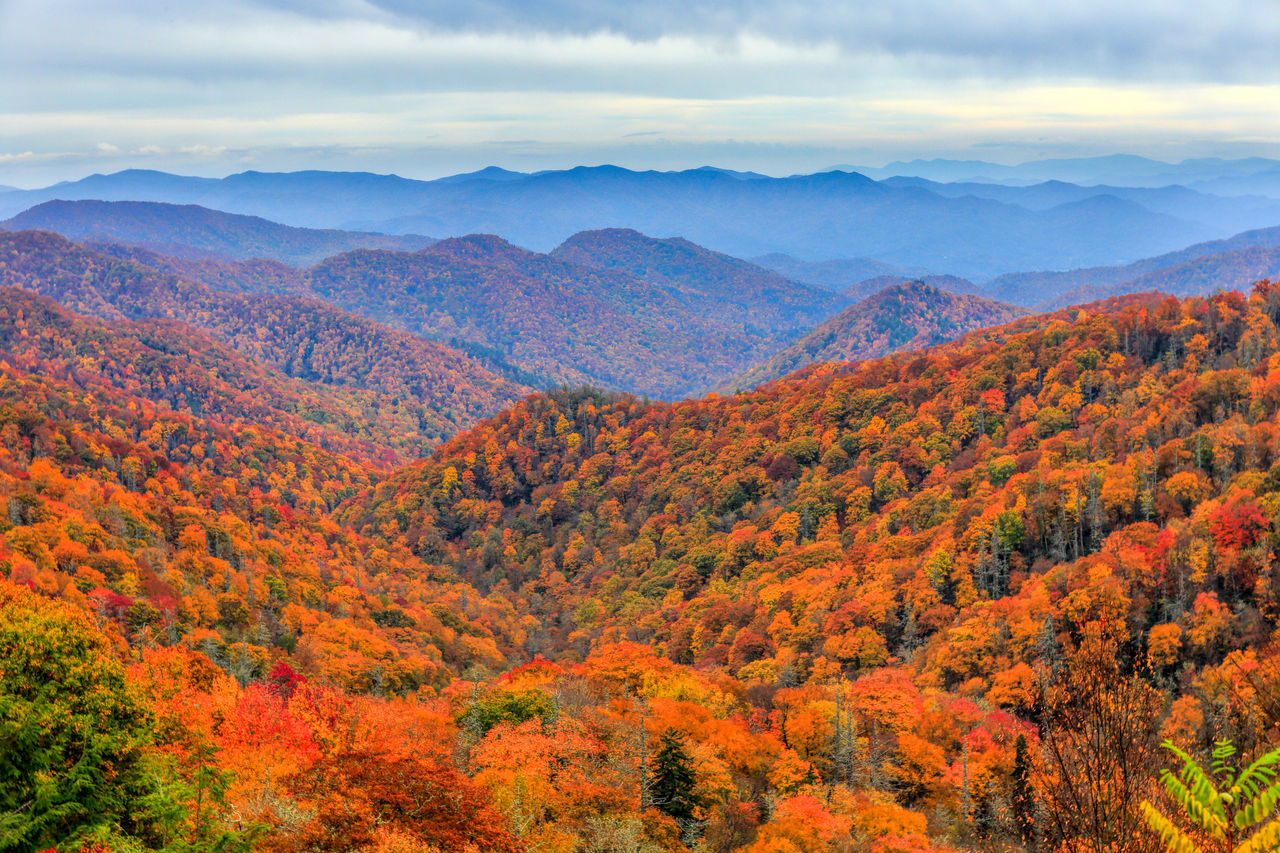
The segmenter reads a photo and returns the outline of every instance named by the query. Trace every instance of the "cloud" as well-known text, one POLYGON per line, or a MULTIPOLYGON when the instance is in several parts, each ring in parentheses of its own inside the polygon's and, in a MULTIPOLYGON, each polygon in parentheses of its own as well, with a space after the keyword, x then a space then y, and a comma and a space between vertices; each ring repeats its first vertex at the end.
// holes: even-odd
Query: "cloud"
POLYGON ((1219 0, 1211 6, 1188 0, 1079 0, 1047 3, 1040 0, 883 0, 877 2, 838 0, 544 0, 469 0, 371 0, 367 3, 267 2, 268 6, 301 15, 387 21, 451 32, 588 36, 608 32, 636 42, 653 42, 672 37, 693 37, 714 44, 746 35, 798 46, 836 44, 846 57, 894 57, 927 66, 960 64, 978 74, 1083 75, 1092 78, 1149 76, 1219 82, 1277 77, 1274 49, 1280 38, 1280 5, 1246 0, 1219 0))
POLYGON ((1012 159, 1095 149, 1198 155, 1250 145, 1249 153, 1277 154, 1280 65, 1272 60, 1280 35, 1280 5, 1221 0, 1212 11, 1178 0, 1035 2, 1008 0, 905 0, 875 4, 805 0, 650 0, 644 3, 577 0, 413 0, 236 0, 178 5, 168 0, 0 0, 0 150, 42 154, 51 178, 130 165, 215 172, 241 168, 359 168, 403 171, 422 176, 491 164, 543 168, 606 160, 642 166, 720 165, 787 172, 842 162, 960 154, 982 144, 999 146, 1012 159))

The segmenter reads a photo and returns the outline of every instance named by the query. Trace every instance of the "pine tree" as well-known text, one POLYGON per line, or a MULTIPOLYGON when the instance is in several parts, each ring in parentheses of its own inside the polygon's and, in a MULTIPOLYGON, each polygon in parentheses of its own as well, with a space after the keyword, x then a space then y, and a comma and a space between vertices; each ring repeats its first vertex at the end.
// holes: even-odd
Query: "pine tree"
POLYGON ((94 630, 86 617, 69 606, 41 598, 24 588, 0 580, 0 850, 26 853, 84 837, 145 829, 134 825, 132 808, 150 789, 141 757, 151 719, 125 683, 125 674, 106 637, 94 630))
POLYGON ((1027 741, 1024 735, 1019 734, 1015 742, 1014 766, 1012 775, 1013 787, 1011 808, 1013 821, 1020 836, 1029 849, 1033 849, 1035 838, 1035 799, 1031 777, 1031 764, 1027 741))
POLYGON ((685 750, 683 741, 675 730, 668 728, 659 738, 660 747, 652 759, 652 772, 649 790, 650 802, 658 809, 683 824, 692 821, 694 810, 699 804, 699 799, 694 791, 696 780, 692 759, 685 750))

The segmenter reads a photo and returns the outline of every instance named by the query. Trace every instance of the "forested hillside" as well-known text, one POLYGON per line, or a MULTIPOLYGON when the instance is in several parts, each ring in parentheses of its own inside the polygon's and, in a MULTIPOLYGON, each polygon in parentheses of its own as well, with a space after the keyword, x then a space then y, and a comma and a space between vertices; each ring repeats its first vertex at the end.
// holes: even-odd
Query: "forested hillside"
POLYGON ((214 290, 237 293, 284 294, 303 296, 313 296, 308 288, 303 270, 280 262, 261 258, 245 260, 217 260, 210 258, 181 258, 142 248, 118 243, 84 242, 82 246, 93 251, 141 264, 157 271, 202 283, 214 290))
POLYGON ((766 333, 786 332, 813 326, 839 309, 845 301, 825 290, 804 285, 743 260, 716 253, 679 238, 656 239, 628 229, 611 229, 577 233, 551 253, 553 257, 583 265, 624 271, 656 287, 663 288, 688 309, 703 313, 708 319, 728 327, 758 328, 766 333))
POLYGON ((470 593, 400 549, 383 549, 327 520, 327 511, 377 480, 408 430, 392 413, 381 412, 362 394, 311 385, 263 369, 198 332, 173 323, 98 323, 77 317, 46 299, 15 288, 0 289, 0 489, 8 508, 3 522, 3 563, 10 578, 95 611, 138 646, 181 644, 201 651, 245 680, 262 677, 284 649, 340 687, 367 690, 375 683, 408 687, 449 680, 449 668, 506 659, 492 639, 469 645, 492 632, 475 629, 463 639, 431 613, 433 607, 461 613, 470 593), (401 598, 409 587, 392 587, 392 577, 413 578, 417 610, 436 633, 398 634, 374 617, 390 605, 377 599, 394 589, 401 598))
MULTIPOLYGON (((850 302, 853 297, 803 285, 744 261, 715 253, 681 239, 659 240, 631 231, 615 229, 578 234, 550 255, 532 253, 483 235, 447 240, 418 253, 360 250, 335 256, 305 270, 268 260, 183 259, 142 248, 111 243, 73 244, 46 232, 0 232, 0 261, 8 254, 7 280, 55 297, 77 310, 103 317, 167 317, 200 326, 233 346, 294 375, 419 397, 444 420, 427 432, 439 437, 494 411, 529 387, 584 383, 668 399, 704 394, 762 366, 850 302)), ((987 309, 982 299, 934 305, 945 317, 914 311, 868 310, 852 335, 863 342, 825 355, 831 359, 882 354, 896 348, 928 345, 1013 315, 987 309)), ((972 287, 968 282, 947 276, 928 279, 948 287, 972 287)), ((803 356, 783 360, 792 369, 807 362, 803 356)))
POLYGON ((1054 308, 1126 293, 1157 291, 1176 296, 1204 295, 1220 290, 1247 291, 1253 282, 1280 276, 1280 248, 1251 247, 1202 256, 1153 271, 1113 285, 1083 287, 1065 292, 1051 300, 1054 308))
POLYGON ((997 277, 986 283, 984 290, 988 296, 1024 305, 1058 307, 1122 292, 1142 292, 1148 288, 1139 283, 1147 276, 1156 274, 1179 295, 1205 295, 1216 289, 1247 289, 1251 281, 1238 276, 1239 268, 1231 262, 1223 264, 1220 270, 1226 275, 1220 285, 1205 276, 1184 281, 1175 272, 1189 265, 1203 267, 1241 256, 1234 254, 1249 249, 1268 249, 1280 247, 1280 226, 1243 232, 1226 239, 1198 243, 1180 250, 1141 260, 1125 265, 1053 271, 1008 273, 997 277))
POLYGON ((946 292, 922 281, 896 282, 842 311, 772 358, 735 380, 735 387, 746 388, 787 375, 810 364, 821 362, 849 362, 878 357, 902 350, 920 349, 957 338, 976 329, 1002 325, 1024 313, 1024 309, 975 296, 946 292))
POLYGON ((938 290, 953 294, 974 295, 983 296, 983 288, 965 279, 950 275, 925 275, 915 278, 888 275, 879 276, 856 282, 843 289, 843 293, 846 297, 854 299, 864 299, 890 287, 907 284, 911 282, 921 282, 938 290))
MULTIPOLYGON (((850 370, 819 368, 747 394, 664 406, 586 392, 532 398, 340 509, 340 520, 454 570, 539 618, 529 651, 593 658, 611 643, 640 642, 668 660, 722 677, 731 707, 769 713, 759 726, 785 746, 776 763, 750 764, 694 720, 724 714, 722 699, 685 694, 691 720, 676 727, 701 753, 709 821, 745 807, 766 823, 743 833, 764 850, 786 838, 801 849, 840 849, 819 827, 837 825, 877 849, 928 849, 927 837, 969 844, 1024 836, 1145 849, 1137 800, 1154 794, 1160 735, 1192 747, 1229 736, 1250 751, 1270 742, 1276 716, 1265 701, 1276 676, 1266 645, 1274 628, 1273 571, 1277 490, 1276 459, 1278 290, 1268 285, 1248 300, 1236 294, 1183 301, 1151 297, 1030 319, 929 351, 865 362, 850 370), (1105 753, 1089 750, 1097 725, 1125 725, 1105 753), (1137 774, 1123 791, 1111 785, 1112 773, 1137 774), (1075 777, 1087 763, 1102 779, 1075 777), (786 761, 800 781, 782 782, 786 761), (1075 800, 1106 812, 1083 814, 1075 800)), ((640 680, 637 696, 670 696, 640 680)))
MULTIPOLYGON (((1280 285, 1182 300, 1148 293, 1016 320, 927 349, 805 369, 743 393, 666 404, 584 387, 528 396, 408 465, 393 467, 424 444, 420 408, 405 408, 417 338, 400 338, 404 361, 369 372, 365 352, 389 353, 383 327, 299 297, 231 293, 39 233, 4 235, 1 274, 108 320, 83 317, 23 288, 0 289, 0 713, 3 843, 13 850, 164 851, 643 851, 921 853, 925 851, 1156 850, 1149 800, 1161 804, 1162 737, 1205 764, 1215 741, 1232 740, 1247 759, 1279 745, 1276 570, 1280 531, 1280 285), (312 305, 317 326, 298 325, 297 305, 312 305)), ((530 265, 570 266, 479 239, 443 245, 451 260, 500 255, 517 283, 530 265)), ((934 316, 953 297, 910 284, 881 300, 895 318, 934 316)))
MULTIPOLYGON (((197 281, 164 272, 138 262, 93 251, 46 232, 0 233, 0 282, 25 287, 55 299, 74 310, 108 320, 166 318, 196 326, 251 358, 258 359, 294 377, 375 392, 379 405, 398 411, 409 456, 418 456, 444 438, 528 392, 527 388, 498 376, 464 353, 378 324, 312 299, 285 296, 259 296, 217 292, 197 281)), ((269 264, 265 275, 270 281, 278 270, 269 264)), ((232 276, 258 272, 253 268, 231 272, 232 276)), ((163 269, 175 268, 170 263, 157 263, 163 269)), ((206 261, 204 270, 217 267, 206 261)), ((139 259, 153 260, 148 252, 139 259)))
POLYGON ((921 277, 930 274, 929 270, 922 268, 908 269, 865 258, 837 258, 820 262, 806 261, 785 254, 773 253, 751 258, 753 263, 775 271, 793 280, 838 291, 845 291, 861 282, 874 278, 889 276, 896 277, 907 276, 921 277))
POLYGON ((588 266, 517 248, 493 236, 475 235, 443 241, 418 253, 355 251, 331 258, 308 271, 311 289, 321 298, 394 327, 429 337, 464 340, 485 346, 519 368, 552 383, 592 383, 666 398, 702 392, 783 347, 782 337, 743 326, 742 315, 693 308, 680 296, 620 270, 588 266))

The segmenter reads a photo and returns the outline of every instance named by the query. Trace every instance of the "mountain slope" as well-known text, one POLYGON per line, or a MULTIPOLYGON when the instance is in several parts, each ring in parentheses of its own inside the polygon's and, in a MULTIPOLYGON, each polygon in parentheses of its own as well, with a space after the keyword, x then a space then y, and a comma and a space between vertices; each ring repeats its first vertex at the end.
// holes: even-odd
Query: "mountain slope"
POLYGON ((593 383, 663 397, 701 393, 785 345, 782 337, 733 325, 709 311, 691 309, 681 299, 654 283, 642 281, 622 271, 586 266, 520 249, 496 237, 475 235, 443 241, 416 254, 359 250, 326 260, 308 271, 309 288, 320 298, 400 329, 428 337, 465 340, 496 350, 499 356, 522 369, 556 383, 593 383))
POLYGON ((483 589, 499 588, 537 613, 547 649, 577 649, 622 638, 653 645, 669 657, 770 689, 902 667, 916 682, 1030 714, 1035 675, 1086 624, 1101 624, 1140 656, 1155 625, 1173 623, 1180 632, 1216 623, 1213 636, 1185 633, 1206 672, 1272 632, 1275 618, 1254 609, 1273 594, 1263 573, 1274 546, 1280 472, 1275 442, 1280 293, 1273 285, 1249 300, 1231 292, 1208 300, 1136 297, 1021 320, 927 350, 803 372, 747 393, 664 405, 584 392, 534 396, 446 445, 339 510, 340 519, 451 567, 483 589))
POLYGON ((3 287, 0 294, 0 500, 8 508, 0 527, 0 554, 8 579, 63 598, 95 614, 97 623, 143 648, 199 649, 243 682, 265 678, 272 663, 296 649, 308 675, 350 690, 412 691, 422 684, 444 683, 467 666, 499 664, 516 646, 502 629, 479 624, 494 615, 470 587, 437 576, 432 567, 400 548, 386 549, 331 523, 325 512, 384 474, 376 442, 394 433, 396 425, 364 420, 356 394, 290 379, 255 364, 191 328, 166 322, 89 321, 25 289, 3 287))
POLYGON ((54 200, 41 204, 0 223, 0 228, 13 231, 38 229, 54 231, 76 241, 104 241, 134 245, 185 258, 222 257, 232 259, 264 258, 294 265, 312 263, 341 252, 361 247, 413 251, 432 244, 431 238, 291 227, 254 216, 237 215, 194 205, 179 205, 140 201, 54 200))
POLYGON ((303 271, 278 261, 263 259, 235 260, 217 260, 210 258, 181 258, 144 248, 122 244, 85 241, 82 245, 98 253, 141 264, 157 271, 203 284, 216 291, 245 294, 285 294, 305 297, 312 296, 306 283, 303 271))
POLYGON ((970 182, 938 183, 919 178, 887 178, 885 183, 899 187, 919 187, 944 197, 959 198, 967 195, 1017 205, 1032 210, 1047 210, 1062 204, 1082 201, 1099 196, 1109 196, 1138 204, 1148 210, 1187 221, 1200 222, 1215 229, 1236 232, 1280 222, 1280 199, 1258 195, 1226 197, 1199 192, 1184 186, 1143 187, 1096 185, 1083 186, 1058 180, 1024 186, 1011 186, 970 182))
POLYGON ((900 276, 879 276, 851 284, 842 291, 849 298, 859 300, 864 299, 886 288, 918 281, 942 291, 953 294, 982 295, 982 288, 965 279, 949 275, 924 275, 911 279, 900 276))
POLYGON ((749 262, 714 252, 680 238, 656 239, 628 229, 608 229, 575 234, 551 253, 552 257, 589 267, 619 270, 664 289, 685 306, 727 324, 756 327, 773 332, 813 325, 833 313, 843 302, 831 293, 789 280, 749 262))
POLYGON ((677 234, 714 250, 743 258, 777 251, 809 258, 864 256, 893 264, 946 269, 960 275, 990 275, 1021 266, 1032 257, 1053 258, 1052 267, 1082 266, 1099 257, 1122 257, 1145 247, 1173 248, 1205 231, 1120 200, 1093 199, 1040 212, 976 198, 947 199, 917 188, 890 188, 853 173, 833 173, 777 179, 743 180, 714 172, 636 173, 610 166, 534 175, 523 181, 466 183, 467 193, 435 194, 426 213, 364 223, 378 230, 447 233, 492 230, 519 244, 540 249, 556 245, 576 231, 604 227, 627 227, 646 233, 677 234))
POLYGON ((74 310, 108 320, 159 318, 178 320, 200 328, 243 353, 300 378, 375 392, 378 405, 396 411, 405 454, 413 456, 530 390, 494 374, 472 358, 436 342, 425 341, 311 299, 215 292, 201 283, 161 272, 139 263, 86 249, 48 232, 0 233, 0 283, 25 287, 50 297, 74 310))
MULTIPOLYGON (((1060 304, 1067 292, 1103 293, 1110 287, 1139 279, 1143 276, 1200 258, 1243 249, 1280 247, 1280 226, 1243 232, 1226 239, 1198 243, 1179 250, 1144 259, 1122 266, 1095 267, 1062 271, 1024 272, 1001 275, 982 285, 985 295, 1012 303, 1033 306, 1060 304)), ((1129 292, 1141 292, 1137 287, 1129 292)))
POLYGON ((814 362, 854 362, 886 355, 897 351, 921 349, 951 340, 976 329, 1003 325, 1025 312, 1017 307, 974 296, 949 293, 919 281, 892 285, 851 306, 820 325, 803 338, 735 381, 737 387, 751 387, 786 375, 814 362))
POLYGON ((1248 193, 1247 182, 1254 176, 1275 170, 1279 164, 1274 160, 1258 157, 1234 159, 1194 158, 1175 163, 1164 162, 1134 155, 1117 154, 1078 158, 1057 158, 1026 162, 1011 166, 982 161, 963 161, 939 159, 891 163, 883 167, 835 167, 855 169, 878 179, 887 179, 896 176, 912 176, 940 182, 968 182, 1005 183, 1013 186, 1039 184, 1047 181, 1070 182, 1087 186, 1112 185, 1131 187, 1163 188, 1172 185, 1195 186, 1223 181, 1239 181, 1245 188, 1239 194, 1248 193))
POLYGON ((1280 276, 1280 248, 1265 248, 1255 247, 1211 254, 1152 271, 1117 284, 1103 285, 1085 285, 1059 294, 1047 302, 1045 307, 1059 307, 1088 302, 1114 295, 1157 291, 1177 296, 1206 295, 1221 290, 1249 291, 1254 283, 1280 276))

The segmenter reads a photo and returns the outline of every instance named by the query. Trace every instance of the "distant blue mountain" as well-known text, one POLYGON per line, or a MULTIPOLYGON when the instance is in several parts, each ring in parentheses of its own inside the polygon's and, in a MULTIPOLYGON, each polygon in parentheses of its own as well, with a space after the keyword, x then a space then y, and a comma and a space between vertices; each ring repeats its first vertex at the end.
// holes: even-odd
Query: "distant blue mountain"
POLYGON ((919 187, 950 198, 973 196, 1021 206, 1033 210, 1047 210, 1060 205, 1082 201, 1095 196, 1106 195, 1138 204, 1150 211, 1201 224, 1211 230, 1229 233, 1280 223, 1280 199, 1258 194, 1225 197, 1208 194, 1181 186, 1165 186, 1156 188, 1111 186, 1085 186, 1057 180, 1022 186, 968 182, 941 183, 918 177, 890 177, 881 182, 896 187, 919 187))
POLYGON ((200 206, 136 201, 57 200, 42 203, 0 224, 0 230, 49 230, 76 241, 102 241, 144 247, 182 258, 268 259, 295 265, 307 265, 355 248, 415 251, 435 243, 431 238, 411 235, 394 236, 372 233, 291 227, 257 217, 212 210, 200 206))
POLYGON ((1051 308, 1091 301, 1111 295, 1157 289, 1179 295, 1211 292, 1215 289, 1246 289, 1253 280, 1280 276, 1280 267, 1275 266, 1278 253, 1253 251, 1280 249, 1280 226, 1243 232, 1226 239, 1204 242, 1121 266, 1104 266, 1063 271, 1016 272, 999 276, 983 285, 984 295, 1028 306, 1051 308))
POLYGON ((786 254, 773 253, 751 258, 753 263, 781 274, 793 280, 838 291, 845 291, 863 282, 878 278, 902 279, 919 278, 930 274, 929 270, 922 268, 908 269, 865 258, 840 258, 814 262, 803 261, 786 254))
POLYGON ((1068 185, 1028 188, 1021 194, 1002 188, 949 187, 892 180, 878 182, 858 172, 838 171, 778 178, 706 167, 679 172, 631 171, 613 165, 526 174, 493 168, 433 181, 417 181, 390 175, 309 171, 289 173, 244 172, 221 179, 193 178, 134 170, 0 196, 0 218, 52 199, 140 200, 195 205, 302 227, 439 236, 491 233, 530 249, 547 252, 578 231, 625 227, 661 237, 680 236, 716 251, 745 258, 780 252, 806 262, 855 257, 907 270, 926 269, 981 281, 1008 271, 1118 265, 1252 227, 1276 224, 1269 201, 1255 200, 1233 205, 1187 190, 1141 193, 1109 186, 1092 192, 1068 185))
MULTIPOLYGON (((1199 158, 1170 163, 1134 155, 1117 154, 1097 157, 1044 159, 1010 166, 977 160, 932 159, 894 162, 882 167, 837 166, 836 169, 854 169, 878 180, 896 176, 919 177, 941 182, 1002 183, 1020 185, 1056 180, 1092 186, 1103 184, 1130 187, 1156 187, 1183 185, 1204 188, 1220 181, 1240 180, 1280 168, 1280 161, 1261 158, 1226 159, 1218 158, 1199 158)), ((1245 193, 1260 193, 1259 188, 1244 188, 1245 193)))
POLYGON ((524 173, 506 170, 495 166, 490 166, 476 171, 454 175, 439 179, 437 182, 447 184, 460 183, 473 180, 504 181, 518 180, 528 177, 528 173, 524 173))

